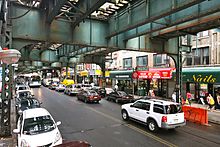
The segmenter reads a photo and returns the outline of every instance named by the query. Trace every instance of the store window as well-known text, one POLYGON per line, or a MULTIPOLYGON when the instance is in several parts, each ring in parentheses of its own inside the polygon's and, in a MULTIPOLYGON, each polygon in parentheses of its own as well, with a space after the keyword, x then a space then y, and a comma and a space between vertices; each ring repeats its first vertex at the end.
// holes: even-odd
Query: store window
POLYGON ((148 56, 146 55, 147 56, 142 56, 136 57, 136 62, 137 66, 147 66, 148 64, 148 56))
POLYGON ((126 68, 132 68, 132 58, 127 58, 123 59, 123 67, 126 68))

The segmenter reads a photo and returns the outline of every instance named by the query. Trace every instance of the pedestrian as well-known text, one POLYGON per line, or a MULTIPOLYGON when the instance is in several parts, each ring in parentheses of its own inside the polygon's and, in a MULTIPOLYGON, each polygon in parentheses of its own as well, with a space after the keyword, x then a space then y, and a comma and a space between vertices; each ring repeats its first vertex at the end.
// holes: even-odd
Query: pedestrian
POLYGON ((188 91, 186 95, 187 100, 185 101, 188 101, 189 105, 191 105, 192 94, 188 91))
POLYGON ((172 101, 175 102, 176 102, 176 91, 174 91, 172 95, 172 101))
POLYGON ((209 105, 207 109, 209 110, 213 110, 215 105, 215 103, 214 99, 210 93, 207 98, 208 105, 209 105))
POLYGON ((220 109, 220 95, 218 94, 217 93, 217 98, 216 109, 220 109))
POLYGON ((118 85, 116 83, 114 87, 115 89, 116 92, 118 89, 118 85))

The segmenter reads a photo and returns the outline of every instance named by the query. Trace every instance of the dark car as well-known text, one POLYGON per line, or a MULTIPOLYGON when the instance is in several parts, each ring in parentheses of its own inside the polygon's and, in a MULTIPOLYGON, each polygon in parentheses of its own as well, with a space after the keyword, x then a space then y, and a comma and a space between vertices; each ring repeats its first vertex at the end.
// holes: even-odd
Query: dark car
POLYGON ((21 113, 22 114, 23 111, 27 109, 38 108, 42 107, 40 106, 41 104, 37 99, 33 98, 24 98, 20 99, 18 102, 17 100, 16 109, 16 113, 18 117, 21 113))
POLYGON ((101 97, 96 91, 92 90, 85 90, 81 91, 81 92, 77 94, 77 99, 80 100, 84 101, 85 103, 90 102, 95 102, 99 103, 99 102, 101 99, 101 97))
POLYGON ((100 98, 104 98, 106 96, 106 92, 105 88, 95 87, 94 87, 91 89, 95 91, 102 97, 100 98))
POLYGON ((109 94, 108 95, 106 98, 107 100, 116 102, 117 103, 124 103, 133 102, 136 100, 133 98, 134 97, 130 95, 123 91, 114 91, 109 94))

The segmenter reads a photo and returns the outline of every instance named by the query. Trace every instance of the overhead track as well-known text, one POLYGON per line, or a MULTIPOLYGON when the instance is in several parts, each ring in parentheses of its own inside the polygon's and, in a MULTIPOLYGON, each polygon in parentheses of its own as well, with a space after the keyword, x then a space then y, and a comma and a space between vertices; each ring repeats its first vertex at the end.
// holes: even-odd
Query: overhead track
POLYGON ((177 7, 172 8, 172 9, 165 12, 161 14, 147 18, 141 22, 128 27, 113 33, 107 36, 106 38, 110 38, 119 34, 126 32, 126 31, 134 29, 140 26, 142 26, 148 23, 149 23, 153 22, 164 17, 172 14, 185 9, 200 3, 206 0, 192 0, 187 3, 184 3, 181 5, 177 7))
POLYGON ((108 1, 109 0, 89 0, 91 1, 84 0, 80 0, 78 3, 78 7, 80 10, 84 9, 79 7, 84 7, 84 5, 82 4, 87 3, 87 6, 86 10, 84 14, 78 18, 77 19, 73 24, 73 27, 75 27, 86 18, 89 16, 90 16, 90 14, 96 10, 98 10, 104 3, 108 1), (88 2, 89 2, 91 3, 88 4, 88 2))
POLYGON ((60 11, 60 10, 65 3, 67 3, 68 0, 57 0, 56 3, 56 4, 52 10, 49 14, 48 17, 47 22, 50 24, 58 14, 60 11))

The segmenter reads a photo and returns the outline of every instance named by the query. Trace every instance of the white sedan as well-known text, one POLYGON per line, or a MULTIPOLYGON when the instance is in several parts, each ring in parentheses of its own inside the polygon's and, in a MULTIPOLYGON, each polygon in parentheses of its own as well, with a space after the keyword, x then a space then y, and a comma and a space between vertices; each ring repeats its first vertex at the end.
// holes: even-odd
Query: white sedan
POLYGON ((37 146, 55 146, 61 144, 62 144, 62 137, 59 130, 57 126, 61 124, 61 122, 59 121, 55 123, 55 121, 47 110, 43 108, 36 108, 32 109, 24 110, 22 114, 18 119, 17 128, 13 130, 13 134, 14 133, 18 135, 18 147, 37 146))

